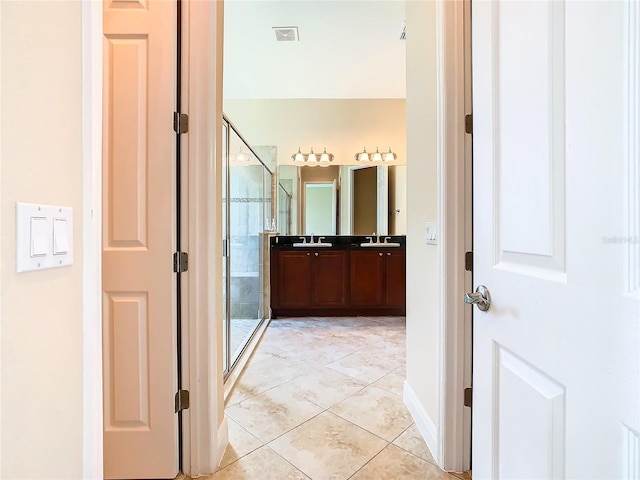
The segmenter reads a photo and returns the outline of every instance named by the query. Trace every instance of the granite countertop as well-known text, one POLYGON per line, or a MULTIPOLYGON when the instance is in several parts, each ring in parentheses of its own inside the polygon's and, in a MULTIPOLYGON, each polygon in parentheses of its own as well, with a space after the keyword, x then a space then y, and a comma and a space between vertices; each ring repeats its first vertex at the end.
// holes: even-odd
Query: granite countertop
MULTIPOLYGON (((361 247, 361 243, 368 243, 371 236, 332 235, 331 235, 314 235, 314 242, 318 242, 318 238, 322 237, 322 242, 332 244, 332 247, 307 247, 310 248, 321 248, 325 250, 338 249, 345 249, 376 248, 374 247, 361 247)), ((282 236, 278 235, 270 238, 270 244, 272 249, 289 249, 306 248, 304 247, 293 247, 294 243, 297 244, 302 243, 301 237, 305 238, 308 243, 311 240, 309 235, 300 235, 282 236)), ((388 237, 387 243, 399 243, 399 247, 380 247, 383 248, 395 248, 406 249, 406 235, 380 235, 380 243, 384 242, 384 239, 388 237)))

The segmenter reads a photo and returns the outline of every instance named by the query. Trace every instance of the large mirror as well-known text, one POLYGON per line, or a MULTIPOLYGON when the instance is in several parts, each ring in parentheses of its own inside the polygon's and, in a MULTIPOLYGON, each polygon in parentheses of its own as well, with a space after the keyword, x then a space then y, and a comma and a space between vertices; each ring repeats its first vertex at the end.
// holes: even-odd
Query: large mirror
POLYGON ((338 226, 337 221, 337 183, 334 179, 332 182, 305 182, 303 200, 304 204, 303 215, 303 235, 322 234, 327 234, 336 235, 338 226))
POLYGON ((278 182, 288 194, 279 197, 278 202, 287 201, 286 209, 279 205, 278 227, 281 234, 298 235, 369 235, 373 233, 399 235, 405 234, 404 211, 404 186, 406 182, 405 166, 340 165, 323 168, 306 166, 280 165, 278 169, 278 182))

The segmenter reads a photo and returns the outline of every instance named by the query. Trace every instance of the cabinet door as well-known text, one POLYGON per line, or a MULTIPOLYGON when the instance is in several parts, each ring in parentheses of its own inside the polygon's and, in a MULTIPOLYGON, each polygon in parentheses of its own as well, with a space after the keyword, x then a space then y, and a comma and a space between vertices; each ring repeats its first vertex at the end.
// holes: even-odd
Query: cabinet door
POLYGON ((351 252, 350 271, 350 292, 351 306, 364 307, 375 307, 384 305, 384 267, 385 259, 382 251, 374 250, 355 250, 351 252))
POLYGON ((347 284, 348 274, 347 263, 348 257, 346 251, 324 251, 320 252, 314 252, 313 257, 312 279, 313 287, 312 302, 314 307, 343 307, 347 306, 347 284))
POLYGON ((311 306, 312 300, 312 254, 308 251, 279 251, 277 254, 277 267, 275 283, 277 287, 274 297, 275 308, 305 308, 311 306))
POLYGON ((389 307, 404 307, 406 303, 406 256, 404 251, 394 251, 392 252, 386 252, 385 256, 386 262, 385 295, 385 305, 389 307))

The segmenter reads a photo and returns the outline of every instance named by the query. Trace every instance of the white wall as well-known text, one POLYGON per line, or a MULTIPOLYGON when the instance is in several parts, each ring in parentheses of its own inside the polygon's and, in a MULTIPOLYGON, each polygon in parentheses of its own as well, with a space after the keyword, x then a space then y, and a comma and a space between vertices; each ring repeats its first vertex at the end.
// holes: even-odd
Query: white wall
POLYGON ((1 412, 0 423, 2 439, 0 450, 2 478, 81 478, 83 445, 82 338, 82 219, 81 116, 82 112, 81 29, 81 1, 0 1, 0 102, 1 249, 0 253, 1 275, 1 412), (72 206, 74 215, 74 264, 69 267, 29 273, 15 273, 15 201, 72 206))
POLYGON ((427 221, 437 221, 438 183, 437 179, 436 122, 437 111, 436 96, 436 63, 435 2, 417 1, 407 1, 407 261, 407 374, 405 398, 418 424, 428 427, 433 440, 438 427, 438 362, 439 328, 438 247, 425 244, 425 228, 427 221))

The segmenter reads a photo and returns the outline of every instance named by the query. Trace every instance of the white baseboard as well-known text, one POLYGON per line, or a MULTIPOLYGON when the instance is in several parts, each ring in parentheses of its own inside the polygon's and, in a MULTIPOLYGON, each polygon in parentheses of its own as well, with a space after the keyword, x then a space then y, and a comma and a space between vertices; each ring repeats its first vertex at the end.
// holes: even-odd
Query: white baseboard
MULTIPOLYGON (((219 466, 229 442, 229 438, 228 423, 225 415, 222 421, 217 434, 217 443, 218 449, 217 449, 215 462, 216 468, 219 466)), ((216 471, 215 469, 211 474, 213 475, 216 471)))
POLYGON ((439 445, 437 427, 420 402, 417 396, 407 381, 405 379, 403 390, 403 400, 425 442, 438 466, 442 467, 442 457, 439 445))

